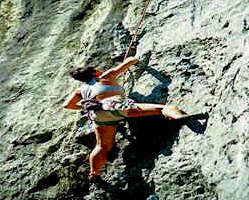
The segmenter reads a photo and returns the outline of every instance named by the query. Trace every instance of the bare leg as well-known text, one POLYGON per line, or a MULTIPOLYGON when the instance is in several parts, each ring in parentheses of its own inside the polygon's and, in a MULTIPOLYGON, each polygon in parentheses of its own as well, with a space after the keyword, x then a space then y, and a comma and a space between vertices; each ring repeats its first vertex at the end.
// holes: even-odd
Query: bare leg
POLYGON ((165 115, 163 116, 168 117, 171 119, 178 119, 187 115, 185 114, 176 107, 174 106, 158 104, 139 103, 136 103, 137 108, 125 109, 127 110, 119 111, 119 112, 127 117, 137 117, 148 116, 161 115, 165 115))
POLYGON ((176 107, 174 106, 169 105, 165 105, 165 106, 162 111, 162 113, 165 117, 169 117, 171 119, 179 119, 183 117, 186 117, 187 115, 188 114, 184 113, 176 107))
POLYGON ((105 164, 107 160, 107 157, 108 153, 112 148, 114 144, 116 130, 117 128, 117 126, 96 126, 95 130, 96 138, 96 145, 92 152, 91 152, 89 160, 90 162, 90 173, 89 178, 91 178, 94 176, 99 175, 100 171, 100 170, 105 164))
POLYGON ((164 107, 163 105, 157 104, 152 104, 140 103, 136 103, 134 104, 138 107, 137 108, 133 108, 125 110, 127 117, 134 117, 149 116, 158 115, 162 115, 162 113, 161 112, 164 107))

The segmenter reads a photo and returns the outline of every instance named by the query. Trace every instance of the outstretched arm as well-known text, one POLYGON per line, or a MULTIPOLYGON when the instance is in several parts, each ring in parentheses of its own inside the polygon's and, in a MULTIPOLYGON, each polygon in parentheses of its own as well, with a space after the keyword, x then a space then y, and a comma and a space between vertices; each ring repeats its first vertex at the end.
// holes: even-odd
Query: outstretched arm
POLYGON ((71 109, 76 110, 82 109, 82 106, 76 104, 82 99, 82 98, 81 94, 79 90, 78 90, 76 91, 75 91, 73 95, 64 103, 63 107, 67 109, 71 109))
POLYGON ((116 78, 124 72, 131 66, 135 64, 139 61, 138 59, 133 57, 130 57, 128 58, 121 64, 114 68, 108 70, 102 74, 99 78, 114 78, 112 79, 116 78))

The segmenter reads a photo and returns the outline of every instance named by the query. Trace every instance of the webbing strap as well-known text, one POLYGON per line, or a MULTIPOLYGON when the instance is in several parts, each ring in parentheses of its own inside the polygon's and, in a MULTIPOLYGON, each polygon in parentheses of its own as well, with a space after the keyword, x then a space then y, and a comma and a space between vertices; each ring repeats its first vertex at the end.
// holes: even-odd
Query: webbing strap
MULTIPOLYGON (((94 121, 97 125, 102 126, 112 126, 120 124, 118 123, 120 122, 124 120, 125 119, 120 119, 122 120, 110 121, 94 121)), ((125 116, 121 115, 118 110, 114 110, 110 111, 114 116, 119 117, 125 118, 125 116)))
POLYGON ((126 117, 122 115, 121 115, 118 110, 114 110, 110 111, 114 116, 121 117, 126 117))
POLYGON ((119 125, 119 122, 123 120, 119 120, 117 121, 94 121, 97 125, 102 126, 112 126, 119 125))

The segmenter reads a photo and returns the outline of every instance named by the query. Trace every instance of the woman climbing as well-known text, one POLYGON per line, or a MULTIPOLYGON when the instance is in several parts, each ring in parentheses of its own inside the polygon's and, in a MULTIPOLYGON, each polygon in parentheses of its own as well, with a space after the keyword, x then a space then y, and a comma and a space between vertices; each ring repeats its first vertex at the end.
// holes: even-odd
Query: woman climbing
POLYGON ((163 115, 171 119, 178 119, 187 116, 180 111, 177 107, 166 105, 142 103, 136 103, 124 95, 125 92, 123 87, 118 84, 117 78, 131 66, 137 63, 139 60, 133 57, 129 57, 121 64, 104 72, 99 71, 93 68, 79 68, 74 70, 70 73, 71 77, 84 83, 82 87, 75 91, 70 99, 65 103, 64 108, 69 109, 75 109, 77 110, 86 109, 92 120, 94 125, 97 143, 90 155, 90 173, 89 178, 99 175, 101 169, 105 164, 107 160, 107 155, 114 145, 115 136, 119 121, 129 117, 135 117, 159 115, 163 115))

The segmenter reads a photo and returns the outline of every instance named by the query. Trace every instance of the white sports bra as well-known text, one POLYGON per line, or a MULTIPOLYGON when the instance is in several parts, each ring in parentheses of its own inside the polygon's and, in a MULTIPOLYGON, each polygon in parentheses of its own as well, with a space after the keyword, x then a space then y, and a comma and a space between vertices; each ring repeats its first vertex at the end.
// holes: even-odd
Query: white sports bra
POLYGON ((106 85, 100 84, 94 77, 88 84, 84 84, 80 89, 81 93, 83 99, 86 100, 92 99, 101 94, 107 93, 110 92, 119 92, 120 94, 124 94, 124 88, 120 86, 116 86, 106 85))

